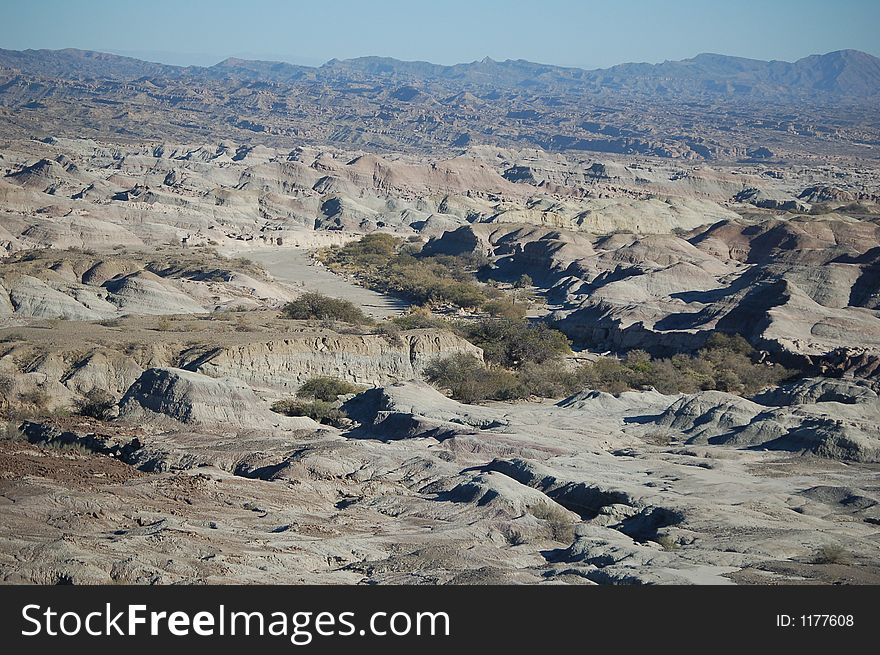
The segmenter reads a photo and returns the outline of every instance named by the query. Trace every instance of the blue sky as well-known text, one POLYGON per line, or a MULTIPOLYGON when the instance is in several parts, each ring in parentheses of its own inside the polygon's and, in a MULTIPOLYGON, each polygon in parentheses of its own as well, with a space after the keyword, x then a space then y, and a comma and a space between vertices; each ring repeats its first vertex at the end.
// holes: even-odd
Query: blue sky
POLYGON ((529 0, 447 0, 440 2, 385 0, 340 0, 303 2, 275 0, 148 0, 2 0, 0 47, 14 49, 72 47, 121 53, 166 63, 209 65, 227 56, 272 59, 315 65, 330 59, 377 55, 447 64, 477 60, 487 56, 497 59, 520 58, 546 63, 594 68, 630 61, 658 62, 690 57, 704 51, 764 59, 793 60, 811 54, 853 47, 880 56, 880 0, 702 0, 613 0, 591 1, 529 0))

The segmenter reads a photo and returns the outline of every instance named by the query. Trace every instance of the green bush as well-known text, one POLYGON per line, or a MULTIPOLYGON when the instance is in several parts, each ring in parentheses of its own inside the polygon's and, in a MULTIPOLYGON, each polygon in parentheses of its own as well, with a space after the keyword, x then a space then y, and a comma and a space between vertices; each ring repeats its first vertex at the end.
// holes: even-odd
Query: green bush
POLYGON ((465 337, 472 343, 483 349, 484 357, 487 361, 509 368, 517 368, 528 362, 539 363, 558 358, 570 352, 570 344, 565 334, 542 323, 533 323, 508 319, 486 319, 462 327, 465 337))
POLYGON ((365 325, 373 323, 357 306, 346 300, 331 298, 316 292, 307 292, 295 300, 286 304, 282 309, 282 316, 287 319, 300 320, 335 320, 358 325, 365 325))
POLYGON ((367 286, 379 291, 399 294, 418 304, 450 304, 464 308, 478 308, 489 296, 489 292, 477 282, 472 272, 483 263, 473 256, 424 255, 413 251, 415 244, 404 244, 401 240, 386 234, 372 233, 355 242, 322 251, 319 256, 330 269, 336 272, 355 275, 367 286))
POLYGON ((309 379, 296 391, 297 398, 317 400, 332 403, 336 401, 339 396, 357 393, 363 390, 363 388, 347 381, 328 376, 317 376, 309 379))
POLYGON ((578 374, 583 386, 616 394, 626 390, 653 387, 664 394, 691 393, 702 390, 717 390, 737 394, 752 394, 793 377, 797 372, 779 365, 756 363, 757 353, 743 337, 714 333, 695 356, 677 354, 670 358, 653 359, 643 351, 630 351, 624 360, 605 358, 583 365, 578 374))
POLYGON ((444 357, 437 358, 426 367, 424 375, 427 380, 441 388, 448 389, 454 399, 470 404, 490 400, 510 400, 523 397, 517 377, 512 373, 503 369, 491 367, 487 368, 475 357, 466 353, 457 353, 444 357))
POLYGON ((435 359, 425 371, 426 380, 448 391, 454 399, 467 403, 477 403, 487 400, 511 400, 536 396, 548 398, 564 397, 583 389, 596 389, 614 394, 653 387, 664 394, 693 393, 702 390, 719 390, 740 394, 750 394, 794 376, 797 372, 781 366, 753 362, 757 354, 745 340, 727 337, 713 338, 694 356, 678 354, 670 358, 654 359, 642 350, 631 350, 623 360, 603 356, 572 371, 561 357, 568 349, 568 342, 558 331, 540 324, 534 325, 523 322, 488 319, 473 323, 460 322, 455 325, 457 332, 483 349, 487 366, 471 355, 459 354, 435 359))
POLYGON ((546 398, 561 398, 576 392, 582 388, 582 383, 576 371, 569 370, 559 360, 551 360, 540 363, 527 362, 516 372, 520 391, 522 397, 535 396, 546 398))

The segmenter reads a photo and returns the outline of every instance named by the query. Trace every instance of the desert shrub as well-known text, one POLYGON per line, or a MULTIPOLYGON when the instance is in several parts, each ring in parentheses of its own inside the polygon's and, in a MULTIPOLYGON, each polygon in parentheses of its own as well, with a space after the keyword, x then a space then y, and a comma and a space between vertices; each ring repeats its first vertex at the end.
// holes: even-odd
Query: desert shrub
POLYGON ((506 319, 485 319, 463 327, 465 337, 471 342, 483 349, 485 360, 509 368, 517 368, 528 362, 540 363, 560 357, 570 352, 570 343, 563 333, 544 324, 506 319))
POLYGON ((511 525, 504 525, 500 531, 508 545, 513 546, 518 546, 527 543, 527 539, 521 530, 511 525))
POLYGON ((295 300, 288 303, 282 308, 282 317, 287 319, 300 320, 335 320, 360 325, 370 324, 372 321, 356 306, 347 300, 332 298, 316 292, 307 292, 295 300))
POLYGON ((91 390, 81 399, 77 400, 77 413, 100 420, 106 420, 110 415, 111 411, 116 404, 116 400, 112 393, 105 390, 96 388, 91 390))
POLYGON ((404 244, 401 240, 386 234, 372 233, 355 242, 322 251, 319 256, 330 269, 337 272, 356 275, 366 286, 380 291, 399 294, 418 304, 450 304, 464 308, 477 308, 490 296, 485 288, 476 282, 473 271, 483 263, 473 256, 425 255, 415 251, 416 244, 404 244))
POLYGON ((403 330, 422 329, 452 329, 454 326, 448 321, 442 318, 435 316, 427 308, 416 307, 409 313, 390 319, 393 324, 403 330))
POLYGON ((814 558, 814 563, 821 564, 847 564, 850 560, 850 555, 843 547, 836 545, 825 545, 818 549, 814 558))
POLYGON ((449 390, 452 398, 467 403, 478 403, 488 400, 514 400, 536 396, 548 398, 564 397, 584 387, 577 371, 569 370, 561 359, 548 360, 540 363, 527 362, 517 370, 509 370, 494 364, 485 365, 473 356, 465 353, 459 353, 435 359, 429 364, 424 373, 426 379, 437 387, 449 390))
POLYGON ((375 232, 366 235, 359 240, 351 242, 341 247, 332 248, 325 254, 330 256, 330 261, 338 266, 348 266, 360 269, 369 268, 378 268, 384 266, 389 260, 395 256, 402 241, 388 234, 375 232))
POLYGON ((272 411, 291 417, 308 417, 320 423, 337 427, 341 427, 347 418, 346 414, 334 403, 316 399, 308 401, 289 399, 278 401, 271 406, 272 411))
POLYGON ((331 403, 336 401, 339 396, 356 393, 364 389, 359 386, 344 380, 328 376, 319 376, 311 378, 301 385, 296 394, 298 398, 317 400, 331 403))
POLYGON ((618 394, 629 389, 633 388, 635 378, 631 370, 623 363, 617 360, 603 357, 591 363, 585 364, 581 367, 579 374, 584 386, 614 394, 618 394))
POLYGON ((679 549, 679 545, 676 539, 672 535, 668 534, 663 534, 656 537, 656 542, 666 551, 673 551, 679 549))
POLYGON ((477 308, 488 298, 485 290, 477 283, 471 280, 465 270, 456 268, 449 262, 442 263, 433 258, 419 259, 410 255, 399 255, 395 260, 382 269, 376 282, 373 286, 382 291, 400 294, 418 304, 449 304, 463 308, 477 308))
POLYGON ((14 439, 19 437, 20 433, 18 429, 18 423, 14 421, 4 420, 0 420, 0 440, 9 439, 14 439))
POLYGON ((750 343, 740 335, 731 335, 716 331, 709 336, 703 348, 708 351, 722 351, 726 350, 746 355, 750 355, 755 351, 750 343))
POLYGON ((794 376, 797 372, 781 366, 756 362, 757 353, 743 337, 715 333, 707 341, 704 347, 695 355, 677 354, 669 358, 652 359, 645 351, 631 351, 624 359, 602 358, 582 366, 578 374, 584 386, 616 394, 626 390, 653 387, 664 394, 691 393, 702 390, 716 390, 746 395, 777 384, 794 376))
POLYGON ((524 318, 527 312, 527 307, 525 303, 517 303, 506 298, 490 299, 482 304, 482 309, 492 317, 513 320, 519 320, 524 318))
POLYGON ((15 385, 15 381, 12 375, 4 373, 0 373, 0 404, 7 405, 12 394, 15 385))
POLYGON ((401 328, 393 322, 389 321, 384 321, 375 328, 375 334, 382 336, 389 344, 397 346, 404 344, 401 335, 401 328))
POLYGON ((530 508, 530 513, 536 518, 543 521, 547 524, 549 535, 553 540, 564 543, 572 542, 574 534, 574 525, 568 513, 562 508, 554 503, 546 502, 542 502, 530 508))
POLYGON ((541 363, 527 362, 516 372, 520 389, 523 396, 536 396, 546 398, 557 398, 569 395, 579 390, 582 386, 581 381, 576 371, 569 371, 559 360, 550 360, 541 363))
POLYGON ((49 403, 49 397, 48 393, 41 389, 34 389, 19 393, 18 397, 20 402, 26 405, 29 405, 38 410, 45 410, 49 403))
POLYGON ((448 389, 453 398, 465 403, 477 403, 487 400, 510 400, 523 397, 522 389, 515 374, 500 368, 486 367, 475 357, 466 353, 457 353, 448 356, 437 358, 426 367, 424 374, 427 380, 439 387, 448 389))
POLYGON ((533 281, 531 277, 526 274, 522 274, 514 284, 515 288, 527 288, 533 285, 533 281))

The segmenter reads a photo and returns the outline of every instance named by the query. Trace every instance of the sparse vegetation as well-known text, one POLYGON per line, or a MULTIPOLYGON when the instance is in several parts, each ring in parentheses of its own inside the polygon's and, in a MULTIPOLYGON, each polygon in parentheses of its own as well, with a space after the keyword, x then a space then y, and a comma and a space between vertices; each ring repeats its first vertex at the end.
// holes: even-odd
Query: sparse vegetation
POLYGON ((94 418, 100 420, 106 420, 110 415, 112 410, 116 404, 116 398, 109 392, 105 390, 96 388, 91 390, 81 399, 77 403, 77 411, 80 415, 94 418))
POLYGON ((513 546, 518 546, 527 543, 527 540, 524 534, 517 528, 511 525, 504 525, 500 531, 508 545, 513 546))
POLYGON ((543 521, 547 524, 549 536, 555 541, 564 543, 568 543, 572 541, 574 534, 574 524, 567 512, 562 508, 554 503, 546 502, 542 502, 537 504, 529 509, 530 513, 536 518, 543 521))
POLYGON ((561 358, 570 351, 569 341, 562 333, 543 324, 506 319, 484 319, 473 323, 460 322, 455 325, 456 332, 483 350, 485 365, 471 355, 459 354, 438 358, 425 371, 426 379, 438 386, 449 390, 453 398, 468 403, 476 403, 488 400, 509 400, 526 398, 530 396, 557 397, 569 394, 580 388, 580 380, 576 372, 568 369, 561 358))
POLYGON ((560 398, 576 392, 582 388, 582 382, 578 371, 567 367, 558 358, 540 363, 527 362, 519 368, 516 372, 522 397, 536 396, 546 398, 560 398))
POLYGON ((341 379, 328 376, 320 376, 311 378, 301 385, 296 394, 299 399, 316 400, 327 402, 335 402, 339 396, 357 393, 363 390, 363 387, 354 384, 341 379))
POLYGON ((454 329, 454 325, 449 321, 440 317, 435 316, 426 308, 420 307, 416 307, 408 313, 391 319, 391 323, 403 330, 424 329, 454 329))
POLYGON ((691 393, 702 390, 716 390, 739 394, 750 394, 794 376, 797 372, 779 365, 771 365, 757 362, 757 353, 747 341, 740 336, 731 336, 715 332, 695 356, 679 354, 669 358, 654 359, 648 353, 638 350, 630 351, 624 359, 603 358, 583 366, 579 372, 583 386, 617 394, 625 390, 653 387, 662 393, 691 393))
POLYGON ((272 411, 288 416, 305 416, 321 423, 338 427, 344 427, 348 419, 340 404, 339 397, 362 391, 363 387, 329 376, 319 376, 307 380, 298 390, 295 398, 286 399, 275 402, 271 407, 272 411))
POLYGON ((391 321, 384 321, 375 328, 375 334, 377 334, 384 337, 387 342, 392 345, 398 346, 404 344, 401 335, 401 328, 395 323, 391 321))
POLYGON ((515 374, 502 368, 494 367, 486 367, 475 356, 465 353, 457 353, 444 357, 438 358, 429 364, 425 371, 425 376, 428 381, 442 388, 448 389, 452 397, 464 403, 478 403, 487 400, 511 400, 523 397, 519 382, 515 374))
POLYGON ((652 387, 665 394, 690 393, 702 390, 719 390, 737 394, 750 394, 795 376, 797 372, 782 366, 754 362, 758 353, 741 337, 715 334, 695 356, 679 354, 669 358, 654 359, 648 353, 638 350, 630 351, 624 359, 603 357, 574 369, 567 366, 561 357, 568 351, 568 342, 561 333, 544 325, 500 320, 484 320, 476 323, 455 325, 457 332, 484 350, 485 365, 470 355, 455 355, 439 358, 426 369, 426 379, 440 387, 449 390, 452 397, 465 403, 477 403, 487 400, 511 400, 535 396, 551 398, 563 397, 584 389, 596 389, 615 394, 652 387))
POLYGON ((532 323, 524 320, 496 319, 486 319, 474 323, 461 325, 460 332, 472 343, 483 349, 485 359, 489 362, 509 368, 518 368, 527 363, 541 363, 559 358, 564 355, 571 352, 569 342, 563 333, 550 327, 543 323, 532 323))
POLYGON ((340 409, 336 403, 319 400, 306 401, 293 399, 285 399, 275 403, 270 407, 274 412, 292 417, 308 417, 320 423, 337 427, 341 427, 347 418, 346 414, 340 409))
POLYGON ((13 376, 5 373, 0 373, 0 409, 5 409, 9 406, 15 384, 13 376))
POLYGON ((37 411, 41 411, 46 409, 49 403, 49 396, 47 392, 41 389, 33 389, 18 393, 18 398, 21 403, 30 406, 37 411))
POLYGON ((321 252, 320 257, 329 268, 338 273, 354 275, 366 286, 379 291, 401 295, 420 305, 437 305, 448 304, 456 307, 477 309, 496 292, 477 283, 473 273, 485 263, 476 257, 439 255, 423 255, 415 251, 416 246, 384 233, 373 233, 365 236, 360 240, 341 247, 331 247, 321 252))
POLYGON ((501 298, 485 301, 481 308, 489 315, 496 318, 502 318, 510 320, 519 320, 524 318, 527 312, 527 305, 523 303, 517 303, 515 299, 501 298))
POLYGON ((826 545, 819 548, 814 559, 814 563, 819 564, 847 564, 850 560, 850 553, 838 545, 826 545))
POLYGON ((656 542, 666 551, 671 551, 678 550, 680 546, 677 541, 672 535, 668 534, 661 534, 656 538, 656 542))
POLYGON ((373 323, 357 306, 346 300, 332 298, 316 292, 307 292, 295 300, 288 303, 282 308, 282 318, 297 320, 316 320, 339 321, 357 325, 367 325, 373 323))

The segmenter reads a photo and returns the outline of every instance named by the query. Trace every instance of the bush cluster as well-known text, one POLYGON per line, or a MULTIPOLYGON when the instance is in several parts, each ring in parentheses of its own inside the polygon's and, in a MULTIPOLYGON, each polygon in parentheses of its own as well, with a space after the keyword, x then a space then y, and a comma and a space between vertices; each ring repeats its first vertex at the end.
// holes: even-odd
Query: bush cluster
POLYGON ((339 396, 357 393, 363 390, 363 388, 347 381, 329 376, 320 376, 311 378, 301 385, 297 392, 297 398, 317 400, 328 402, 336 402, 339 396))
POLYGON ((340 321, 356 325, 367 325, 372 324, 372 320, 368 317, 354 304, 346 300, 332 298, 316 292, 307 292, 298 298, 286 304, 282 309, 282 317, 295 320, 321 320, 340 321))
POLYGON ((603 358, 581 367, 579 375, 584 386, 616 394, 626 390, 653 387, 662 393, 692 393, 702 390, 717 390, 743 395, 749 395, 793 377, 797 372, 783 366, 756 363, 756 352, 748 342, 740 336, 731 336, 715 332, 695 356, 679 354, 672 357, 655 359, 642 350, 630 351, 623 360, 603 358))
POLYGON ((336 403, 319 400, 311 400, 307 401, 294 399, 279 400, 271 406, 272 411, 288 416, 297 417, 308 417, 320 423, 341 428, 347 416, 336 403))
MULTIPOLYGON (((326 265, 335 272, 355 275, 367 286, 378 291, 400 295, 419 305, 450 305, 461 308, 478 309, 489 299, 502 295, 499 291, 478 283, 473 274, 486 263, 475 256, 425 255, 414 251, 413 246, 387 234, 371 232, 360 240, 340 247, 332 247, 323 251, 320 256, 326 265)), ((495 306, 495 311, 510 310, 502 306, 495 306)))
POLYGON ((463 402, 474 403, 489 400, 510 400, 526 398, 530 396, 557 397, 569 394, 578 388, 579 381, 575 373, 567 369, 562 357, 571 352, 568 339, 559 331, 542 323, 533 323, 523 320, 485 318, 474 322, 459 322, 454 324, 455 332, 482 349, 485 363, 470 355, 461 353, 439 358, 426 368, 425 375, 427 380, 450 391, 452 397, 463 402))
POLYGON ((468 353, 458 353, 435 359, 425 368, 424 375, 428 381, 443 389, 448 389, 452 397, 464 403, 472 404, 490 400, 511 400, 525 397, 515 373, 499 367, 486 367, 479 359, 468 353))
POLYGON ((751 394, 795 376, 797 372, 779 365, 757 364, 755 350, 741 337, 715 333, 696 355, 679 354, 669 358, 655 359, 643 351, 631 350, 623 360, 605 357, 574 369, 566 365, 562 357, 569 347, 563 335, 545 326, 501 325, 501 321, 484 321, 471 326, 472 342, 484 348, 485 364, 467 353, 438 358, 425 369, 426 380, 448 391, 453 398, 468 403, 478 403, 487 400, 513 400, 532 396, 559 398, 584 389, 596 389, 614 394, 652 387, 665 394, 690 393, 702 390, 717 390, 744 395, 751 394))
POLYGON ((455 331, 455 325, 451 322, 441 317, 435 316, 427 308, 421 307, 417 307, 406 314, 392 318, 390 322, 402 330, 427 329, 436 329, 451 330, 455 331))
POLYGON ((533 323, 523 320, 501 319, 485 319, 476 322, 459 324, 459 331, 467 340, 483 349, 485 359, 489 362, 508 368, 518 368, 528 363, 541 363, 559 358, 571 352, 569 341, 563 333, 543 323, 533 323))
POLYGON ((301 385, 296 394, 296 398, 285 399, 278 401, 271 406, 272 411, 289 416, 305 416, 321 423, 343 428, 348 418, 342 408, 338 397, 359 392, 364 388, 347 381, 329 376, 318 376, 309 379, 301 385))

